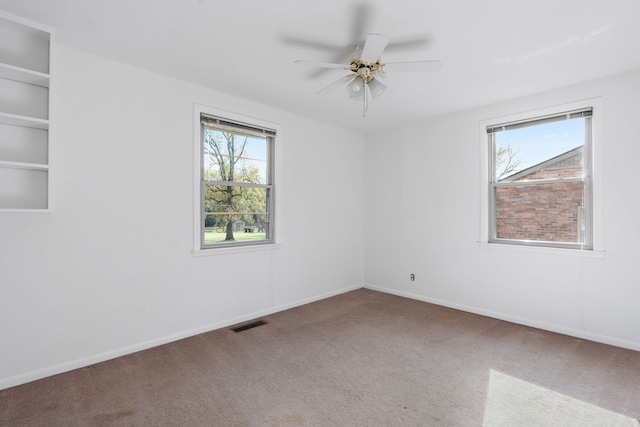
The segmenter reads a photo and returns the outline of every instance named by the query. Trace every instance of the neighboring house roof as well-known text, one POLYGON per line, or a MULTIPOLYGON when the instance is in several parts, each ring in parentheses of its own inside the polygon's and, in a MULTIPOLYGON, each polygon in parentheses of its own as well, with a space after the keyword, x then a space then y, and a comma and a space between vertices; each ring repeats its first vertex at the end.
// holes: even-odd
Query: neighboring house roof
POLYGON ((499 179, 498 182, 510 182, 519 180, 540 171, 554 169, 580 169, 582 166, 582 158, 583 146, 580 146, 554 157, 510 175, 499 179))

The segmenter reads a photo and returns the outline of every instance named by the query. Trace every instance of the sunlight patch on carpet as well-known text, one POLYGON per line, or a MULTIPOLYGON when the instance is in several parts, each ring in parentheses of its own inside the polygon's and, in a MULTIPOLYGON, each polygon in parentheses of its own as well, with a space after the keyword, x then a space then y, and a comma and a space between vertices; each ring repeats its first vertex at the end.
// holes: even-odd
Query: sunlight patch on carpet
POLYGON ((600 427, 605 426, 640 427, 638 420, 604 409, 568 396, 530 383, 490 369, 489 387, 486 400, 483 427, 512 427, 519 426, 536 427, 563 426, 600 427))

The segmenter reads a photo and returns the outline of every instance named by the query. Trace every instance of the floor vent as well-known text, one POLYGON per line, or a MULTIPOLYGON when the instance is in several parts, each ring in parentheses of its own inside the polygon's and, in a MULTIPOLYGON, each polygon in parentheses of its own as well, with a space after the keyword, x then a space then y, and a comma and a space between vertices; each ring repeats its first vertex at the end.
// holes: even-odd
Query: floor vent
POLYGON ((268 324, 269 323, 263 320, 258 320, 260 321, 255 321, 244 325, 232 328, 230 329, 236 333, 241 332, 250 329, 254 328, 268 324))

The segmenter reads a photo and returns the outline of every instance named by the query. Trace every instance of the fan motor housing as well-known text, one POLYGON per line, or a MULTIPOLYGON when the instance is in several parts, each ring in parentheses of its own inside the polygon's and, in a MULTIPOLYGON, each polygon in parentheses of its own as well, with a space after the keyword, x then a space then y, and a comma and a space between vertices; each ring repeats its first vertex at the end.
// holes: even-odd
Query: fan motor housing
POLYGON ((349 64, 348 69, 355 73, 359 73, 360 70, 364 69, 368 69, 368 74, 382 71, 383 64, 378 61, 371 63, 365 62, 360 59, 355 59, 349 64))
POLYGON ((383 65, 378 60, 374 63, 370 63, 363 61, 360 59, 355 59, 349 64, 348 69, 353 72, 356 76, 360 77, 367 83, 375 77, 375 73, 382 72, 383 65))

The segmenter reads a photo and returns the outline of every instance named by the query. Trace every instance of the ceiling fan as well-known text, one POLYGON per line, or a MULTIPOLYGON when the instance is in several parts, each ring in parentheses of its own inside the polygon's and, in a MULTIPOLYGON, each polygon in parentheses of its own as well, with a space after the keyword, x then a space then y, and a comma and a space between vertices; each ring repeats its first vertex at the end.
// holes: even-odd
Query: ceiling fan
POLYGON ((386 90, 387 86, 381 74, 386 73, 417 72, 431 72, 439 70, 442 66, 440 60, 431 60, 381 63, 381 55, 389 43, 390 39, 382 34, 371 33, 367 37, 363 47, 356 46, 348 65, 326 62, 299 60, 294 63, 329 69, 342 69, 351 72, 318 92, 318 94, 328 93, 341 86, 345 86, 350 99, 363 102, 363 117, 365 117, 368 110, 369 99, 378 97, 386 90))

